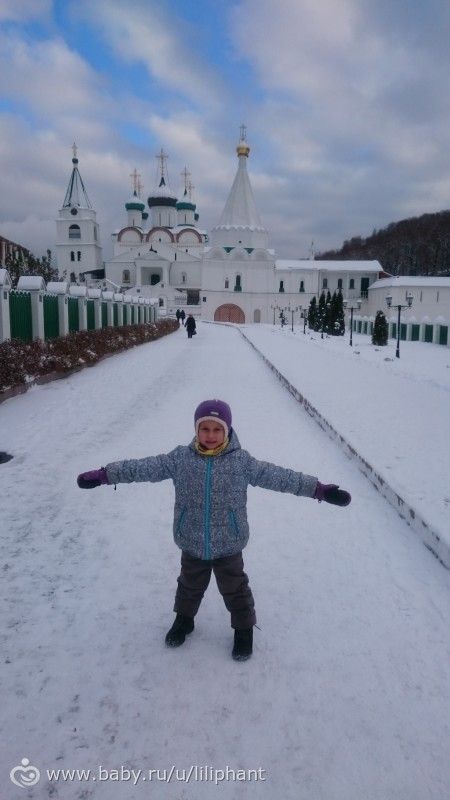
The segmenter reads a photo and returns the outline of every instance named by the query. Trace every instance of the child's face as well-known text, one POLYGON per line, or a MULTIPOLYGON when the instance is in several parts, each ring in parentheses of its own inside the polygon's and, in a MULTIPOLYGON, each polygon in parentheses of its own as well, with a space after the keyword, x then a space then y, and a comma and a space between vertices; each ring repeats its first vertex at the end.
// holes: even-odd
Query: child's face
POLYGON ((198 440, 201 445, 207 449, 214 449, 224 443, 225 436, 225 431, 223 427, 220 423, 213 421, 204 421, 200 423, 198 430, 198 440))

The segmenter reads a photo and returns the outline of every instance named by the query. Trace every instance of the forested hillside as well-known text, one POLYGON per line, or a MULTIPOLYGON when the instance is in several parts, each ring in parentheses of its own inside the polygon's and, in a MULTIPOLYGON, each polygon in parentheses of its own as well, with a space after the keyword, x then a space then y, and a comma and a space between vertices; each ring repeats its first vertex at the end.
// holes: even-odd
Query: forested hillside
POLYGON ((450 275, 450 210, 407 219, 392 223, 385 228, 374 232, 370 237, 364 238, 357 236, 345 241, 341 249, 324 252, 316 255, 316 260, 327 259, 377 259, 385 270, 394 275, 450 275))

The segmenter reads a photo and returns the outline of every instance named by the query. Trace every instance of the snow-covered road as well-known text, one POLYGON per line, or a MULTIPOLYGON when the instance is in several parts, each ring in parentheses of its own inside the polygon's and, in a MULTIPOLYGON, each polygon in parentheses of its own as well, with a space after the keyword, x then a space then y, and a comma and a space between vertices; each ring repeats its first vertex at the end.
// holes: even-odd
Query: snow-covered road
POLYGON ((242 338, 232 328, 200 325, 198 337, 188 342, 184 331, 116 356, 67 379, 40 387, 0 405, 1 449, 14 453, 14 460, 1 466, 2 624, 0 797, 76 800, 138 800, 149 796, 170 800, 265 798, 312 800, 448 800, 450 788, 450 576, 364 478, 287 393, 242 338), (316 475, 352 491, 353 503, 347 510, 258 489, 249 489, 249 513, 252 535, 244 556, 257 606, 258 622, 253 659, 241 665, 230 658, 232 633, 222 599, 212 582, 198 616, 195 632, 180 650, 165 649, 163 637, 170 623, 180 556, 171 535, 173 492, 171 484, 139 484, 81 492, 75 484, 76 473, 114 460, 163 452, 191 439, 194 406, 210 395, 229 401, 241 444, 255 456, 316 475), (8 773, 25 758, 41 771, 41 780, 30 790, 13 786, 8 773), (48 780, 47 769, 92 769, 89 779, 48 780), (121 766, 142 772, 118 782, 121 766), (259 780, 244 780, 239 770, 259 770, 259 780), (226 768, 237 771, 216 785, 226 768), (102 770, 119 770, 109 781, 102 770), (193 766, 189 783, 180 778, 193 766), (162 780, 174 765, 170 784, 162 780))

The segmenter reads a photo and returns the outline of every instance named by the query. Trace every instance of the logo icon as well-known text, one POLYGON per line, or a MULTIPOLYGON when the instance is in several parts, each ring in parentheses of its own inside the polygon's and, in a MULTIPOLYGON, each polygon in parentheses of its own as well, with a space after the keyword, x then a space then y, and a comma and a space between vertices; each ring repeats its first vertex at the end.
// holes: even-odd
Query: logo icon
POLYGON ((20 765, 14 768, 10 772, 10 779, 15 785, 21 788, 27 788, 36 785, 40 779, 40 773, 39 769, 31 765, 29 760, 27 758, 23 758, 20 765))

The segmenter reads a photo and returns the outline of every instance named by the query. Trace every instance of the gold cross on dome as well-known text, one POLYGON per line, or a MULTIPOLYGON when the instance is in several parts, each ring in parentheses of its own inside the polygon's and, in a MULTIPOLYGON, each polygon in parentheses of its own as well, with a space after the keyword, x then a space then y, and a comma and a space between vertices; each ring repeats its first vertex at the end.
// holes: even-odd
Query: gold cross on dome
POLYGON ((189 188, 189 182, 188 178, 189 178, 191 174, 188 170, 186 165, 184 169, 181 173, 181 175, 184 179, 185 192, 187 192, 189 188))
POLYGON ((139 178, 142 176, 138 173, 136 168, 135 167, 133 173, 130 174, 130 178, 132 179, 132 188, 135 193, 138 194, 139 188, 139 178))

